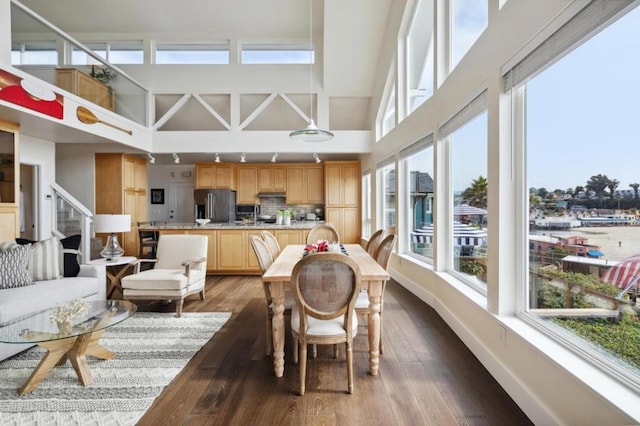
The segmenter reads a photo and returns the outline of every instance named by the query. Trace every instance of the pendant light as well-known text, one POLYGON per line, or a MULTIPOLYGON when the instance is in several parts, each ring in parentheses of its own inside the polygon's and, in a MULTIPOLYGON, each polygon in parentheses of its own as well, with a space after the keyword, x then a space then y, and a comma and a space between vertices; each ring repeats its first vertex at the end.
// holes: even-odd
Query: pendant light
POLYGON ((318 129, 313 118, 313 106, 312 83, 313 79, 312 75, 313 65, 315 61, 315 50, 313 46, 312 26, 312 18, 313 0, 309 0, 309 32, 310 54, 314 51, 314 57, 312 61, 310 56, 309 73, 309 92, 310 110, 309 125, 304 129, 296 130, 290 133, 290 138, 297 141, 312 142, 322 142, 332 139, 334 135, 330 131, 318 129))

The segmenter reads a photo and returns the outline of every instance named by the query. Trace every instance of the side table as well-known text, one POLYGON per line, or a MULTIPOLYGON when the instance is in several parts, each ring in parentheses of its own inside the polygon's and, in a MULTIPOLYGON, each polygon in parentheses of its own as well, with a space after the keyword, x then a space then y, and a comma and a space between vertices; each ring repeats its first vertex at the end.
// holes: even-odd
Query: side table
POLYGON ((107 299, 116 300, 122 300, 123 293, 120 281, 122 277, 126 274, 130 266, 134 265, 137 261, 137 257, 129 256, 122 256, 111 260, 101 259, 95 259, 88 262, 89 264, 96 265, 102 265, 106 266, 107 286, 107 299))

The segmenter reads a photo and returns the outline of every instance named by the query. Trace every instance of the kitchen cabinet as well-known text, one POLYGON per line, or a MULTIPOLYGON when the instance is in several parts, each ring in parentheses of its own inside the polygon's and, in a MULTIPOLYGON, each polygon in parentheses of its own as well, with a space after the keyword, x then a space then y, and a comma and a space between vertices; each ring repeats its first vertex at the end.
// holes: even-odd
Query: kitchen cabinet
POLYGON ((196 163, 196 189, 229 189, 236 190, 237 180, 236 174, 237 172, 237 167, 235 164, 227 163, 196 163))
POLYGON ((286 166, 260 165, 258 168, 258 192, 286 192, 286 166))
POLYGON ((218 231, 218 239, 217 268, 218 272, 235 273, 243 274, 250 273, 259 273, 260 271, 258 263, 250 245, 249 240, 249 235, 259 235, 261 230, 224 230, 218 231))
MULTIPOLYGON (((139 256, 139 245, 137 227, 137 222, 147 221, 148 214, 147 209, 147 175, 146 171, 147 163, 145 159, 121 153, 95 153, 95 172, 96 214, 129 214, 131 218, 131 231, 117 235, 127 256, 139 256)), ((105 243, 107 235, 101 235, 105 243)))
POLYGON ((237 186, 236 203, 241 205, 246 204, 251 205, 260 203, 260 200, 256 196, 258 189, 258 166, 239 166, 237 172, 237 186))
POLYGON ((302 244, 305 242, 304 231, 302 230, 275 230, 273 233, 281 249, 284 249, 287 245, 292 244, 302 244))
POLYGON ((287 181, 286 204, 310 204, 317 205, 324 204, 324 171, 322 166, 296 165, 287 166, 287 181))
POLYGON ((60 68, 56 70, 56 85, 61 88, 93 103, 111 111, 115 111, 115 91, 109 86, 74 68, 60 68))
POLYGON ((335 227, 341 238, 341 243, 360 243, 361 222, 360 211, 360 196, 361 186, 360 163, 356 161, 326 161, 325 166, 325 221, 335 227))

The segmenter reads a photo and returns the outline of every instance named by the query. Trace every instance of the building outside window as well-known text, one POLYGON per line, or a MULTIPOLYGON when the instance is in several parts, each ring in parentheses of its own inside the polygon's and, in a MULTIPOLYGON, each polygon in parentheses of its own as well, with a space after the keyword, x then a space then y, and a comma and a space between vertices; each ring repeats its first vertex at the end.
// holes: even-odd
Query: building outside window
POLYGON ((380 218, 379 222, 388 233, 396 233, 397 218, 396 215, 397 210, 396 201, 396 172, 394 158, 391 157, 386 160, 378 164, 377 186, 380 188, 380 195, 378 199, 378 210, 380 213, 380 218))

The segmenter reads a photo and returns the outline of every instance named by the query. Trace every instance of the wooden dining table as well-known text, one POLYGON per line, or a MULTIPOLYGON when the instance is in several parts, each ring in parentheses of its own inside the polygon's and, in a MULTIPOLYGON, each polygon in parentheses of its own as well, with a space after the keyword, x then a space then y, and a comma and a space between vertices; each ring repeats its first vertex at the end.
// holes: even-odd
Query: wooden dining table
MULTIPOLYGON (((272 321, 274 368, 276 377, 282 377, 284 373, 284 346, 285 342, 284 303, 285 287, 291 287, 291 276, 295 265, 303 256, 305 245, 293 244, 285 247, 265 273, 262 278, 264 282, 270 285, 273 307, 273 317, 272 321)), ((389 278, 387 271, 383 268, 359 244, 344 244, 345 252, 359 265, 362 283, 367 283, 369 303, 368 328, 369 354, 369 366, 370 374, 377 375, 379 369, 380 317, 380 307, 384 282, 389 278)))

